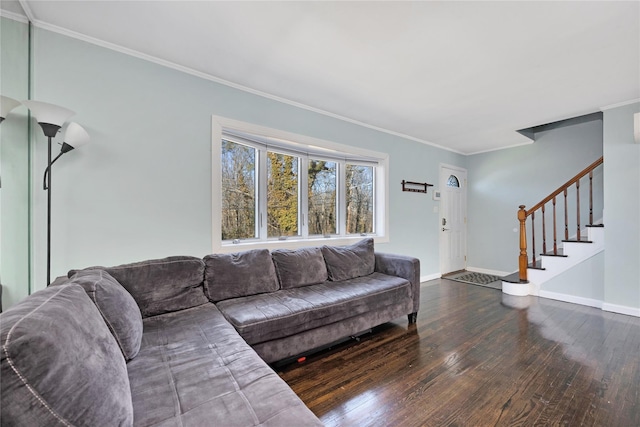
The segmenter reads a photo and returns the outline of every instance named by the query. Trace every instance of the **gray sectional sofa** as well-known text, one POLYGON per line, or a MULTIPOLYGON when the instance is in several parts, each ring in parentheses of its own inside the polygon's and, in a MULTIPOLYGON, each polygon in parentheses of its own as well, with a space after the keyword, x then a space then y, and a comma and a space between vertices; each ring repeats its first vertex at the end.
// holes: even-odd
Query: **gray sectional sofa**
POLYGON ((367 239, 350 246, 267 251, 254 250, 233 254, 215 254, 200 258, 180 256, 110 267, 96 267, 70 271, 68 281, 37 292, 0 315, 1 342, 0 419, 1 425, 168 426, 320 426, 320 421, 268 365, 362 332, 379 324, 407 315, 413 323, 419 306, 419 261, 414 258, 373 252, 373 239, 367 239))

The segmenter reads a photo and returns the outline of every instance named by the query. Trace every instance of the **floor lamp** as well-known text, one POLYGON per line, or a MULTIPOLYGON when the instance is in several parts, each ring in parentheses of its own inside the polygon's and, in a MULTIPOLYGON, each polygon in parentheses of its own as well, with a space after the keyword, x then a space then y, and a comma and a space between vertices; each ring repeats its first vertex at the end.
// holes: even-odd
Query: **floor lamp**
MULTIPOLYGON (((15 108, 20 105, 20 102, 12 98, 6 96, 0 95, 0 123, 2 123, 5 119, 11 110, 15 108)), ((0 314, 2 311, 2 285, 0 282, 0 314)), ((0 188, 1 186, 1 180, 0 182, 0 188)))
POLYGON ((51 278, 50 274, 51 266, 51 197, 52 175, 51 165, 62 155, 73 149, 85 144, 89 141, 89 136, 85 130, 79 125, 75 123, 70 123, 65 134, 60 154, 52 161, 52 141, 63 125, 69 118, 75 114, 74 112, 65 108, 52 104, 36 101, 28 100, 22 102, 32 113, 41 127, 45 135, 48 139, 48 158, 47 167, 45 171, 43 188, 47 191, 47 287, 51 282, 51 278))
POLYGON ((0 95, 0 124, 6 118, 9 112, 21 104, 20 102, 16 100, 6 96, 0 95))
MULTIPOLYGON (((11 110, 22 104, 20 102, 12 98, 6 96, 0 95, 0 123, 2 123, 5 119, 11 110)), ((0 305, 0 312, 1 310, 1 304, 0 305)), ((1 187, 1 181, 0 184, 1 187)), ((1 292, 0 293, 1 298, 1 292)), ((0 303, 1 299, 0 297, 0 303)))

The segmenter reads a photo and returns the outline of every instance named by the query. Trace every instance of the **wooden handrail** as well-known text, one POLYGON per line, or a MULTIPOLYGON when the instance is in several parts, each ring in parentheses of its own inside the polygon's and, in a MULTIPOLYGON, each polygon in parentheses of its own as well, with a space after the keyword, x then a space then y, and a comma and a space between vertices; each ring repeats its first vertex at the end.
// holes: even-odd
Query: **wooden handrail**
POLYGON ((603 164, 603 156, 584 169, 541 201, 528 210, 525 209, 525 205, 520 205, 517 215, 520 225, 520 236, 519 241, 520 245, 519 264, 519 279, 522 283, 527 281, 527 274, 528 260, 526 230, 526 218, 532 216, 532 243, 534 246, 533 253, 533 265, 536 266, 534 226, 533 223, 536 211, 542 208, 543 252, 546 251, 546 229, 544 219, 544 207, 548 202, 553 202, 553 251, 557 256, 556 233, 556 213, 555 209, 557 196, 563 194, 564 198, 565 234, 565 240, 568 239, 568 230, 567 226, 568 222, 567 211, 567 189, 571 186, 575 184, 577 188, 577 239, 580 240, 580 213, 579 206, 580 202, 579 195, 579 182, 584 176, 589 175, 589 221, 593 223, 593 212, 592 189, 593 170, 597 167, 603 164))
POLYGON ((555 197, 562 193, 565 189, 569 187, 578 181, 586 175, 595 168, 603 163, 603 157, 600 158, 587 167, 561 186, 559 188, 530 209, 525 211, 529 217, 533 211, 534 212, 550 201, 555 197))

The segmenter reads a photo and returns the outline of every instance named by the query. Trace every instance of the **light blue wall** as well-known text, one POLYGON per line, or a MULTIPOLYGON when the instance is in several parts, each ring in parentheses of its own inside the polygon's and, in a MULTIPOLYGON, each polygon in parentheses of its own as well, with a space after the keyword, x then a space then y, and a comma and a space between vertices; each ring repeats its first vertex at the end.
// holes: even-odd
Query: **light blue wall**
POLYGON ((560 295, 563 300, 568 298, 572 301, 588 300, 583 302, 589 305, 601 307, 604 297, 604 264, 605 252, 600 252, 546 282, 541 285, 540 292, 541 296, 546 296, 545 291, 560 295))
MULTIPOLYGON (((27 111, 24 107, 18 107, 8 114, 7 119, 0 124, 0 169, 2 184, 0 192, 0 281, 3 287, 3 308, 7 308, 27 295, 29 291, 29 176, 30 160, 27 111)), ((13 98, 20 101, 28 97, 28 24, 0 17, 0 94, 13 98)))
MULTIPOLYGON (((508 273, 517 271, 518 266, 519 240, 517 216, 518 206, 522 204, 528 207, 532 207, 587 166, 602 156, 602 119, 558 127, 537 133, 535 143, 503 150, 468 156, 469 195, 468 204, 468 266, 508 273)), ((600 171, 600 176, 595 178, 601 191, 602 176, 600 171)), ((588 191, 581 197, 581 206, 587 199, 588 191)), ((596 208, 594 222, 602 216, 596 208)), ((537 252, 542 252, 539 238, 537 252)), ((598 189, 598 185, 594 185, 594 194, 598 189)))
POLYGON ((604 111, 604 141, 605 217, 605 304, 640 309, 640 144, 633 142, 633 114, 640 111, 640 102, 604 111))
MULTIPOLYGON (((91 144, 64 156, 54 165, 52 260, 52 276, 63 275, 68 269, 98 264, 108 265, 179 254, 202 256, 211 252, 211 118, 213 114, 341 143, 390 153, 390 243, 379 245, 378 250, 417 256, 421 261, 423 275, 439 273, 437 213, 430 195, 400 192, 402 179, 437 183, 439 163, 465 166, 466 157, 264 98, 58 34, 36 28, 34 36, 34 99, 55 103, 77 111, 75 119, 91 133, 91 144)), ((46 205, 44 192, 36 189, 34 215, 36 288, 44 287, 46 205)), ((34 177, 40 180, 46 157, 44 136, 37 134, 34 177)))
MULTIPOLYGON (((424 276, 439 273, 438 236, 438 214, 433 212, 438 203, 428 195, 400 192, 400 180, 424 181, 437 184, 440 163, 466 167, 469 172, 468 266, 507 272, 517 269, 518 236, 512 230, 517 226, 516 213, 518 204, 532 205, 602 154, 602 122, 595 121, 539 132, 535 144, 466 157, 264 98, 58 34, 35 29, 33 98, 63 105, 78 112, 74 119, 87 128, 92 138, 91 145, 67 154, 54 167, 52 276, 63 275, 70 268, 99 264, 109 265, 177 254, 201 256, 211 251, 211 118, 213 114, 341 143, 390 153, 390 243, 379 245, 379 250, 419 256, 424 276)), ((37 132, 34 157, 34 287, 44 287, 46 196, 39 188, 46 155, 45 138, 37 132)), ((608 284, 604 297, 614 305, 631 298, 636 290, 608 284)), ((638 274, 626 270, 618 277, 637 284, 638 274)), ((622 163, 631 161, 625 153, 620 161, 606 160, 614 172, 622 163)), ((615 281, 607 267, 606 283, 615 281)), ((610 126, 617 129, 614 110, 610 126)), ((608 220, 612 205, 610 201, 605 212, 608 220)), ((636 245, 635 250, 635 266, 639 265, 636 245)))

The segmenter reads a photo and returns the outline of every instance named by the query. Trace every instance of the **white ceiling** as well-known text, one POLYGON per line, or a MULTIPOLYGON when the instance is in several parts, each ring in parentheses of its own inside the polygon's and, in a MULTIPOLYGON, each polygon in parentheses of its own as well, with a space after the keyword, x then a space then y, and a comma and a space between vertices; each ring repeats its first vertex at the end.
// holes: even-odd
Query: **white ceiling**
MULTIPOLYGON (((41 1, 19 0, 34 25, 115 45, 251 90, 389 132, 463 153, 475 153, 521 144, 529 141, 515 131, 597 111, 602 107, 640 98, 640 2, 398 2, 330 2, 106 1, 41 1)), ((8 10, 13 2, 2 0, 8 10)))

